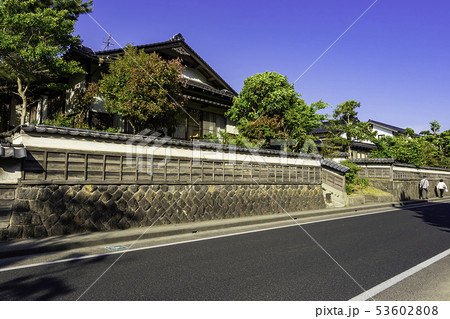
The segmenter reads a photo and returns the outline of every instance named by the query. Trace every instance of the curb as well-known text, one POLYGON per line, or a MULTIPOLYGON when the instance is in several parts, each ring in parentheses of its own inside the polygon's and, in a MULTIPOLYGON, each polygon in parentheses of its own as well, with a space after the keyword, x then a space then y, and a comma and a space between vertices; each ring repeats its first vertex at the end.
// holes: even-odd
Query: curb
POLYGON ((165 237, 184 234, 223 229, 242 226, 260 225, 277 222, 289 221, 304 218, 336 215, 350 213, 361 213, 374 210, 393 209, 404 208, 418 204, 430 202, 441 202, 441 199, 427 201, 423 200, 418 200, 399 202, 383 203, 368 205, 339 208, 324 209, 320 210, 289 213, 290 217, 285 214, 253 216, 229 219, 195 222, 182 224, 168 225, 160 225, 151 228, 151 232, 141 232, 145 229, 144 227, 125 230, 118 230, 103 232, 98 232, 52 237, 42 239, 20 240, 0 242, 0 258, 6 258, 60 251, 84 247, 128 241, 133 241, 137 239, 145 239, 165 237))

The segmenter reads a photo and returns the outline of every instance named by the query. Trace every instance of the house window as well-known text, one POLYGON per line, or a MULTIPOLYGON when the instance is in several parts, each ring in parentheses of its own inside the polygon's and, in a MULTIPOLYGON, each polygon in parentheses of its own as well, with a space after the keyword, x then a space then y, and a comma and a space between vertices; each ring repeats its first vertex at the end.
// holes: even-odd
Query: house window
POLYGON ((378 136, 378 140, 379 139, 385 136, 384 134, 379 134, 378 136))
POLYGON ((203 112, 203 126, 202 135, 204 136, 210 134, 214 134, 212 135, 219 136, 219 131, 225 131, 226 129, 226 120, 224 116, 222 115, 209 112, 203 112))

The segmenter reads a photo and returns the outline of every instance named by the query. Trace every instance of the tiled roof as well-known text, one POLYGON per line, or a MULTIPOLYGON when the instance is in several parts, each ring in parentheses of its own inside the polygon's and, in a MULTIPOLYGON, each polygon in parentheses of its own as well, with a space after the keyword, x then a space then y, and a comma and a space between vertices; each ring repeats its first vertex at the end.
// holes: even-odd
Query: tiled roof
POLYGON ((402 133, 406 130, 405 129, 388 124, 387 124, 380 122, 368 119, 370 120, 367 122, 374 124, 391 130, 397 132, 402 133))
MULTIPOLYGON (((237 95, 237 94, 232 87, 219 76, 212 67, 209 66, 184 40, 183 36, 179 33, 167 41, 160 42, 134 46, 138 49, 155 49, 168 46, 172 47, 176 47, 177 44, 181 45, 188 50, 189 54, 202 64, 207 67, 210 71, 219 81, 224 86, 229 90, 233 97, 237 95)), ((124 49, 120 48, 119 49, 115 49, 99 51, 95 52, 96 55, 104 57, 112 55, 122 54, 124 49)))
POLYGON ((322 122, 319 127, 316 128, 311 131, 312 134, 316 134, 327 133, 329 131, 326 127, 328 124, 328 122, 322 122))
POLYGON ((425 166, 417 166, 410 164, 403 163, 397 162, 395 162, 394 165, 400 167, 406 167, 419 169, 434 170, 445 171, 449 171, 450 173, 450 169, 446 168, 431 167, 425 166))
POLYGON ((98 58, 96 54, 91 48, 81 45, 77 46, 71 47, 71 51, 78 53, 86 57, 94 60, 98 60, 98 58))
POLYGON ((320 160, 321 156, 317 154, 311 154, 300 152, 299 153, 279 151, 275 150, 254 148, 220 144, 201 141, 190 141, 167 138, 159 138, 151 136, 125 134, 117 133, 113 133, 83 129, 60 127, 45 125, 36 125, 24 125, 20 128, 26 133, 33 133, 52 134, 76 136, 99 139, 122 141, 127 141, 131 140, 138 143, 145 143, 149 145, 155 143, 161 146, 161 144, 175 146, 202 149, 220 150, 227 151, 227 150, 239 152, 260 154, 263 155, 271 155, 285 157, 293 157, 320 160))
POLYGON ((351 160, 353 163, 358 164, 393 164, 395 161, 395 159, 391 158, 365 158, 363 159, 355 159, 351 160))
POLYGON ((351 147, 357 148, 368 149, 374 149, 377 147, 373 144, 361 142, 352 142, 351 147))
POLYGON ((328 167, 343 173, 345 173, 350 170, 350 168, 332 160, 326 158, 322 158, 320 162, 322 166, 328 167))
POLYGON ((366 164, 386 164, 393 165, 399 167, 405 167, 419 169, 435 170, 442 171, 450 171, 450 169, 446 168, 431 167, 423 166, 417 166, 410 164, 398 162, 395 159, 391 158, 366 158, 364 159, 355 159, 351 160, 353 163, 361 165, 366 164))
POLYGON ((24 146, 22 145, 15 145, 12 144, 8 145, 0 145, 0 157, 9 158, 18 158, 18 159, 27 157, 26 156, 26 150, 24 146))
POLYGON ((231 92, 227 90, 219 90, 205 84, 200 83, 196 81, 190 80, 187 81, 187 82, 189 86, 195 87, 204 90, 209 91, 209 92, 224 96, 231 98, 235 97, 236 95, 231 92))

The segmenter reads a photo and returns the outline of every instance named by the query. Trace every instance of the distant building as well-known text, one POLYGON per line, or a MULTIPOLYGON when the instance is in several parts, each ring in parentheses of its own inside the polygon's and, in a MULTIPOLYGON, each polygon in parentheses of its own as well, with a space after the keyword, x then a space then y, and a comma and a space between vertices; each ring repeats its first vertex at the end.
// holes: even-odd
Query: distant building
POLYGON ((372 124, 373 130, 373 131, 377 132, 376 136, 377 138, 386 137, 393 137, 397 135, 405 133, 405 129, 401 128, 388 124, 369 119, 368 123, 372 124))
MULTIPOLYGON (((237 94, 230 85, 221 78, 185 41, 181 34, 177 34, 168 41, 137 46, 137 48, 148 53, 156 52, 164 59, 168 60, 180 58, 185 66, 184 76, 188 82, 182 93, 188 100, 185 109, 189 115, 185 114, 185 118, 176 129, 173 137, 183 139, 194 139, 209 134, 219 135, 220 131, 236 134, 237 130, 234 123, 225 117, 224 113, 232 106, 232 100, 237 94)), ((88 74, 77 74, 63 81, 70 85, 73 89, 66 92, 55 92, 41 89, 38 94, 39 98, 31 104, 27 116, 27 122, 43 123, 52 114, 58 112, 70 113, 70 102, 74 94, 74 89, 81 87, 87 82, 98 82, 102 72, 107 72, 108 61, 124 53, 123 49, 115 49, 95 52, 89 48, 82 46, 71 49, 68 58, 79 61, 88 74)), ((108 126, 119 128, 124 132, 131 132, 126 122, 118 116, 112 116, 108 114, 103 106, 103 101, 100 97, 93 103, 90 118, 91 123, 95 125, 102 123, 108 126)), ((20 124, 20 115, 17 105, 20 99, 14 97, 2 95, 0 99, 0 104, 4 105, 6 112, 0 117, 0 130, 5 131, 20 124)))
MULTIPOLYGON (((371 141, 367 141, 353 140, 350 149, 350 153, 345 153, 337 150, 334 156, 337 160, 352 159, 356 159, 367 158, 371 152, 376 146, 371 141)), ((387 137, 392 137, 404 133, 405 129, 399 127, 384 123, 373 120, 367 121, 372 125, 373 131, 376 132, 376 138, 387 137)), ((328 122, 323 122, 321 126, 315 129, 311 132, 313 136, 317 137, 319 139, 318 146, 319 150, 321 148, 326 139, 328 132, 327 126, 328 122)), ((345 138, 345 132, 341 135, 345 138)))

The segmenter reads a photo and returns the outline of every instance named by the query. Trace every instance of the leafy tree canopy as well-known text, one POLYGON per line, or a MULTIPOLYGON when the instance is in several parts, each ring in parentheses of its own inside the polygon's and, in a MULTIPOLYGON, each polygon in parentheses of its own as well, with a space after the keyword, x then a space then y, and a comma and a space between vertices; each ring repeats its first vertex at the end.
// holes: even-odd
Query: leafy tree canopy
POLYGON ((293 84, 289 83, 286 77, 274 72, 266 72, 253 75, 245 80, 243 88, 238 97, 234 98, 232 107, 225 115, 235 122, 240 134, 249 140, 253 143, 263 141, 263 147, 269 146, 271 139, 291 139, 296 141, 294 147, 299 148, 307 137, 307 133, 319 125, 325 116, 317 113, 317 111, 326 107, 328 105, 321 101, 308 105, 300 97, 301 95, 295 91, 293 84))
POLYGON ((384 137, 373 141, 376 145, 376 149, 372 152, 371 156, 378 158, 393 158, 401 162, 419 166, 426 166, 450 168, 450 129, 439 134, 440 125, 436 120, 430 123, 432 133, 429 131, 421 131, 422 136, 415 136, 413 129, 406 129, 403 135, 398 135, 394 137, 384 137))
POLYGON ((373 140, 375 136, 375 132, 373 132, 371 124, 367 122, 362 122, 357 119, 358 112, 355 110, 360 107, 360 103, 353 100, 349 100, 337 106, 333 112, 332 118, 328 123, 327 128, 329 131, 327 143, 331 144, 332 147, 342 148, 342 151, 349 152, 352 141, 357 140, 373 140))
POLYGON ((438 132, 439 132, 441 126, 437 120, 435 120, 429 123, 430 124, 430 128, 434 135, 435 134, 438 132))
POLYGON ((70 47, 80 43, 79 37, 72 35, 75 24, 80 14, 92 11, 92 1, 83 2, 83 0, 74 1, 70 0, 2 0, 0 4, 0 72, 1 78, 4 82, 5 87, 12 87, 8 84, 13 83, 16 87, 13 93, 17 94, 22 100, 22 106, 21 125, 25 122, 26 110, 30 93, 30 86, 44 84, 49 86, 59 77, 84 71, 75 61, 67 61, 63 57, 70 47))
POLYGON ((103 74, 99 84, 99 89, 105 99, 105 109, 112 114, 118 114, 129 121, 135 132, 144 128, 149 128, 155 130, 163 128, 172 128, 177 122, 177 118, 184 103, 184 99, 181 94, 182 88, 185 84, 182 72, 184 68, 179 59, 165 61, 155 53, 149 54, 128 45, 123 55, 119 57, 110 64, 108 74, 103 74))

